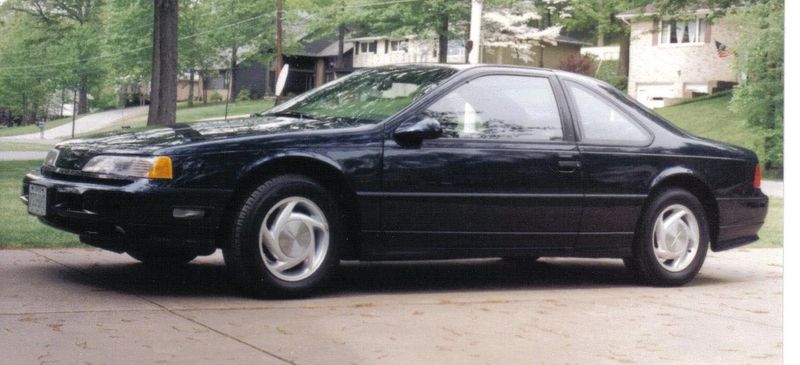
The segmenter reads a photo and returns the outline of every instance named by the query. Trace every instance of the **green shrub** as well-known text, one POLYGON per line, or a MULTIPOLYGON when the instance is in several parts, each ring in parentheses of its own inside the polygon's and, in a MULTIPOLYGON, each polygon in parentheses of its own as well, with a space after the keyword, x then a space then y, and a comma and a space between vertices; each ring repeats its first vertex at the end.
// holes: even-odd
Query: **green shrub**
POLYGON ((248 89, 241 89, 235 100, 238 102, 252 100, 252 95, 250 90, 248 89))
POLYGON ((223 97, 222 96, 219 92, 215 91, 209 96, 209 100, 212 102, 219 102, 223 101, 223 97))

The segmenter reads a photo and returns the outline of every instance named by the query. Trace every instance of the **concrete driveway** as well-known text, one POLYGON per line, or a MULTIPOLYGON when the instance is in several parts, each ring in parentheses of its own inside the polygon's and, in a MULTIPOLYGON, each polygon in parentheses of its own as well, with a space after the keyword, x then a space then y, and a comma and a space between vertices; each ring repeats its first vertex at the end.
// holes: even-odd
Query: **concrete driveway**
POLYGON ((716 364, 782 362, 782 249, 744 249, 709 255, 702 273, 691 285, 680 288, 656 288, 635 286, 619 260, 544 259, 542 263, 520 266, 497 260, 469 260, 448 262, 345 264, 329 290, 311 299, 286 301, 241 298, 227 280, 220 255, 199 259, 187 266, 160 272, 150 271, 123 255, 87 249, 63 250, 0 250, 0 352, 3 363, 151 363, 386 364, 675 363, 716 364))
MULTIPOLYGON (((127 108, 111 110, 89 114, 77 118, 75 125, 75 133, 76 135, 101 129, 110 125, 123 119, 137 117, 145 114, 149 111, 149 106, 139 106, 127 108)), ((44 131, 44 140, 59 140, 71 137, 73 128, 72 123, 67 123, 44 131)), ((0 138, 0 141, 34 143, 43 142, 40 138, 40 132, 34 133, 0 138)))

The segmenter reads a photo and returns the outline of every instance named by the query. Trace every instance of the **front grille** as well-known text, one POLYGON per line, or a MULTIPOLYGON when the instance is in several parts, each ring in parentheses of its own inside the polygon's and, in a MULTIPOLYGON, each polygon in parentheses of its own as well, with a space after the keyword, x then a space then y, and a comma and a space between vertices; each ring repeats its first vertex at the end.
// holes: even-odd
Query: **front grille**
POLYGON ((72 170, 59 168, 43 167, 41 171, 43 176, 63 181, 78 182, 116 186, 122 186, 127 185, 133 182, 133 180, 125 179, 101 177, 95 176, 88 173, 85 173, 79 170, 72 170))

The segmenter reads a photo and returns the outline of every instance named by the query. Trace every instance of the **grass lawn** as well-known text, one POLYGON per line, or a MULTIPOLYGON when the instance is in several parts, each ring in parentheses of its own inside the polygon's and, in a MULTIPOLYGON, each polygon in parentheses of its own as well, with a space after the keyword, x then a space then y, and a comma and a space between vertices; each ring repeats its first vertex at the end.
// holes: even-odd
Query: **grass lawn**
POLYGON ((1 161, 0 169, 0 248, 65 247, 82 246, 77 236, 59 231, 39 223, 37 219, 27 214, 26 207, 19 199, 21 188, 21 182, 23 175, 42 163, 39 161, 1 161))
MULTIPOLYGON (((38 132, 41 130, 34 124, 15 127, 0 127, 0 137, 9 136, 13 136, 34 133, 38 132)), ((58 119, 47 121, 45 125, 45 130, 46 130, 68 123, 72 121, 72 117, 67 117, 58 119)))
POLYGON ((28 143, 6 142, 0 141, 0 154, 4 151, 48 151, 52 149, 54 145, 33 143, 28 143))
MULTIPOLYGON (((21 188, 21 182, 23 175, 38 166, 42 162, 34 161, 0 161, 0 228, 0 248, 67 247, 81 246, 76 235, 65 233, 46 226, 40 223, 33 217, 27 214, 26 208, 18 199, 21 188)), ((770 209, 764 226, 760 232, 761 240, 751 247, 783 247, 783 199, 771 198, 770 203, 770 209)))
MULTIPOLYGON (((187 107, 184 102, 178 105, 176 119, 178 123, 189 123, 211 118, 223 118, 225 114, 225 104, 221 103, 204 105, 198 104, 191 108, 187 107)), ((230 103, 228 111, 228 115, 233 116, 260 112, 270 108, 275 104, 273 99, 257 100, 230 103)), ((132 128, 142 128, 146 126, 147 115, 143 115, 113 124, 105 128, 95 131, 79 135, 79 137, 83 137, 100 133, 115 131, 119 130, 123 126, 129 126, 132 128)))
POLYGON ((759 142, 754 131, 746 125, 746 120, 727 109, 731 98, 730 94, 723 94, 719 96, 658 109, 654 110, 660 115, 669 120, 679 127, 695 135, 751 149, 757 153, 761 159, 764 153, 763 147, 759 142))
POLYGON ((780 198, 770 198, 768 213, 763 227, 759 232, 760 240, 751 246, 749 247, 772 248, 783 247, 784 235, 783 229, 784 221, 784 201, 780 198))

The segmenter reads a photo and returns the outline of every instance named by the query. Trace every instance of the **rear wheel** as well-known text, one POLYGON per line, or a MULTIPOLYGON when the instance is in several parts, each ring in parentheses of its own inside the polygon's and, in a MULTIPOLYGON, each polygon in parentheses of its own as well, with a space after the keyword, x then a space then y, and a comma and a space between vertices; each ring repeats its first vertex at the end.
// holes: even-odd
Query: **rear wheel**
POLYGON ((140 248, 130 250, 126 253, 135 259, 147 265, 155 267, 174 266, 186 264, 194 259, 198 256, 196 253, 186 250, 162 248, 155 249, 155 248, 140 248))
POLYGON ((704 209, 696 197, 683 189, 672 188, 664 191, 655 197, 644 212, 634 246, 634 256, 625 260, 626 266, 635 272, 641 280, 648 284, 662 286, 677 286, 685 284, 694 278, 702 266, 708 249, 709 239, 709 231, 704 209))
POLYGON ((338 209, 330 194, 318 183, 306 177, 297 175, 285 175, 270 180, 255 189, 245 201, 237 215, 230 245, 223 250, 226 263, 239 284, 248 292, 258 297, 279 296, 303 296, 322 286, 331 275, 338 263, 337 245, 339 241, 338 209))

